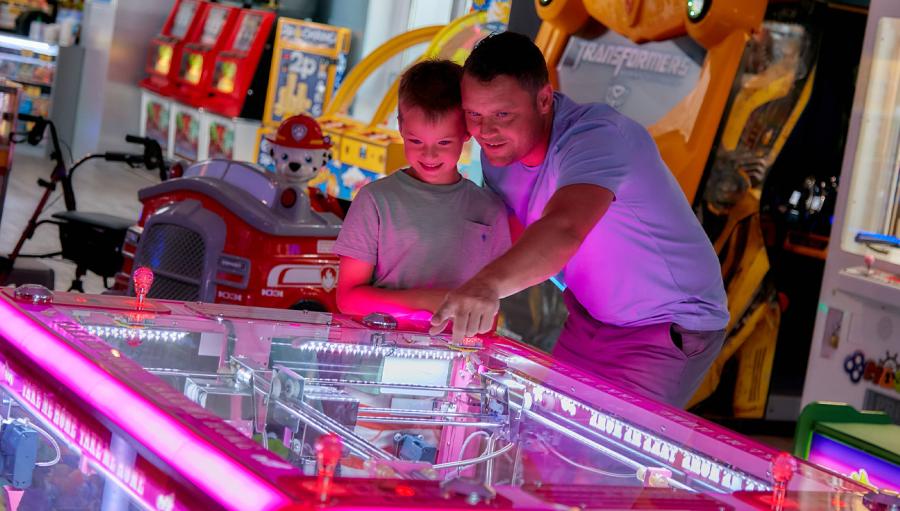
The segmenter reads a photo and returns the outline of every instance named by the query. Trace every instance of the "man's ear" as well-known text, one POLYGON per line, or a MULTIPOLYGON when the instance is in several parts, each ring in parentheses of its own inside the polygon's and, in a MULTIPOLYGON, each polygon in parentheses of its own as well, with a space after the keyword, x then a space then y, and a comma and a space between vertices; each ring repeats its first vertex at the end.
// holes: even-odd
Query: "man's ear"
POLYGON ((552 111, 553 97, 553 90, 551 85, 548 83, 537 92, 536 99, 538 112, 541 114, 548 114, 552 111))

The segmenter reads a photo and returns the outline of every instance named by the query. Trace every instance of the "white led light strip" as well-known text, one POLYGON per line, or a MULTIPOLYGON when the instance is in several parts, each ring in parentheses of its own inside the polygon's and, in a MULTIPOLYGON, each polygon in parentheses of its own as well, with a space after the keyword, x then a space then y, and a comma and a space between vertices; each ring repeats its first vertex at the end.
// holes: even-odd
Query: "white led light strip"
POLYGON ((84 328, 92 335, 104 338, 113 338, 123 340, 134 339, 138 339, 142 341, 167 342, 176 342, 185 338, 189 332, 148 329, 89 325, 84 328))
POLYGON ((444 360, 452 360, 457 357, 463 356, 463 353, 451 351, 428 349, 415 349, 390 346, 372 346, 316 341, 310 341, 297 346, 302 351, 308 351, 341 354, 382 357, 388 356, 393 357, 444 360))
POLYGON ((541 403, 545 396, 550 396, 558 403, 561 410, 574 418, 580 409, 590 415, 589 425, 593 431, 620 444, 629 446, 674 468, 682 470, 719 488, 730 491, 771 491, 771 486, 759 480, 738 472, 705 456, 695 453, 669 441, 628 424, 616 418, 593 409, 560 393, 539 385, 519 375, 510 374, 529 389, 534 403, 541 403))

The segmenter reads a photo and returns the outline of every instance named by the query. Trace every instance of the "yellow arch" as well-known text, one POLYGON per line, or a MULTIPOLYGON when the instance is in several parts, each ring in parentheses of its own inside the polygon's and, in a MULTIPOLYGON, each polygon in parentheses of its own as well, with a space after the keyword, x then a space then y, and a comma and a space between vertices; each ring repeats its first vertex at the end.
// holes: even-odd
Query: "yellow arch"
MULTIPOLYGON (((487 22, 487 14, 483 11, 476 11, 455 20, 445 26, 433 39, 423 54, 418 60, 437 57, 449 41, 460 32, 475 26, 482 25, 487 22)), ((383 123, 396 107, 400 75, 394 81, 376 110, 368 126, 373 127, 383 123)), ((453 55, 458 58, 461 55, 453 55)))
POLYGON ((345 78, 341 86, 323 110, 323 117, 330 117, 346 111, 360 86, 371 73, 399 52, 413 46, 427 42, 433 39, 445 27, 438 25, 419 28, 399 35, 389 40, 380 46, 358 63, 345 78))

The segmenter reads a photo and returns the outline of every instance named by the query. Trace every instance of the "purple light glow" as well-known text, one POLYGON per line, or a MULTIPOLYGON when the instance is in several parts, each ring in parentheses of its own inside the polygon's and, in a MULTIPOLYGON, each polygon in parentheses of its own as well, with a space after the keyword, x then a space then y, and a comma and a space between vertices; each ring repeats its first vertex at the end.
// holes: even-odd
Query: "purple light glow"
POLYGON ((833 440, 818 433, 814 433, 811 441, 808 461, 822 466, 849 477, 859 480, 864 470, 866 476, 867 484, 882 489, 900 491, 900 466, 891 463, 858 449, 833 440))
POLYGON ((144 398, 105 372, 54 335, 36 324, 5 299, 0 297, 0 336, 93 408, 111 420, 152 451, 203 491, 212 496, 229 510, 258 509, 262 510, 277 509, 289 503, 287 497, 248 471, 236 461, 223 454, 171 417, 158 410, 144 398))

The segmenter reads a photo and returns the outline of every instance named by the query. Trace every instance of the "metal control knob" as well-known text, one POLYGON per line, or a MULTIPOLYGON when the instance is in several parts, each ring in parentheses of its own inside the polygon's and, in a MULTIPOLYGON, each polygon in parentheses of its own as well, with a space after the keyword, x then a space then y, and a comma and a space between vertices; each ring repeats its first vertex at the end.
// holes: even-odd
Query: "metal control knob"
POLYGON ((364 317, 362 323, 367 327, 386 330, 395 330, 398 325, 397 319, 387 313, 375 312, 364 317))
POLYGON ((15 289, 14 294, 15 299, 34 304, 46 304, 52 302, 54 294, 51 290, 41 285, 35 284, 26 284, 20 286, 15 289))

